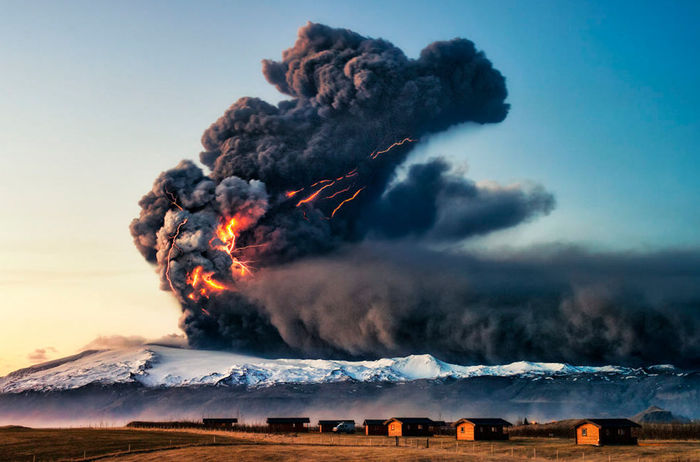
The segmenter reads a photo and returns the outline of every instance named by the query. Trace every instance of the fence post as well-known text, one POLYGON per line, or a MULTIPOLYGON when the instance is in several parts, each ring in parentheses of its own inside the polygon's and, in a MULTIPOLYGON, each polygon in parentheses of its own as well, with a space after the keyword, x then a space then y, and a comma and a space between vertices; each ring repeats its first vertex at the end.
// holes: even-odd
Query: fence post
POLYGON ((429 448, 429 438, 426 438, 426 448, 429 448))
POLYGON ((395 443, 396 447, 399 447, 399 437, 397 436, 395 436, 395 443))

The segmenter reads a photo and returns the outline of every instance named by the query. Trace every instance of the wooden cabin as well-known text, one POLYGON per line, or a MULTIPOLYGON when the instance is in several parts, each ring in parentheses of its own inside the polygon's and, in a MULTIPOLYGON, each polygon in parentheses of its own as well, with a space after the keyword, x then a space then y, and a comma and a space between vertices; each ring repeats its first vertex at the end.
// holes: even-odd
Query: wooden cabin
POLYGON ((270 433, 293 433, 308 432, 308 425, 311 420, 307 417, 275 417, 273 418, 268 418, 267 422, 270 433))
POLYGON ((374 435, 383 436, 387 436, 388 432, 388 427, 385 425, 386 419, 365 419, 363 424, 365 431, 365 435, 369 436, 374 435))
POLYGON ((388 428, 387 432, 388 436, 433 436, 433 422, 431 419, 423 417, 418 418, 414 417, 395 417, 383 422, 388 428))
POLYGON ((202 418, 203 426, 209 428, 228 429, 232 429, 237 422, 238 422, 238 418, 202 418))
POLYGON ((351 419, 343 419, 339 420, 318 420, 319 433, 329 433, 334 432, 336 427, 341 424, 345 424, 344 426, 345 428, 340 432, 354 432, 355 421, 351 419))
POLYGON ((509 440, 509 435, 504 429, 513 425, 501 418, 463 418, 454 423, 456 430, 456 440, 476 441, 489 440, 509 440))
POLYGON ((642 427, 640 425, 628 419, 616 419, 586 419, 580 422, 575 426, 576 434, 576 443, 580 445, 594 445, 598 446, 607 445, 637 445, 637 439, 634 429, 642 427))

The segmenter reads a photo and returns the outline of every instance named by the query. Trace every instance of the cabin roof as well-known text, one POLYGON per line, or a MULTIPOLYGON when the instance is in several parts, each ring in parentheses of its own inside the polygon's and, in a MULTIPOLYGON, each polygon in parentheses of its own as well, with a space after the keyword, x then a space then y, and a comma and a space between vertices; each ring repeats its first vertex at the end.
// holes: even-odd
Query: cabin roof
POLYGON ((299 423, 310 423, 309 417, 271 417, 267 419, 267 423, 270 424, 299 423))
POLYGON ((354 420, 350 419, 340 419, 336 420, 320 420, 318 421, 318 425, 337 425, 344 422, 354 424, 355 422, 354 420))
POLYGON ((363 423, 363 425, 384 425, 386 421, 386 419, 365 419, 363 423))
POLYGON ((496 426, 512 426, 512 424, 505 420, 500 418, 461 418, 453 424, 456 426, 462 423, 466 422, 471 423, 475 425, 496 426))
POLYGON ((397 421, 403 424, 421 424, 430 425, 434 423, 431 419, 424 417, 394 417, 385 421, 384 424, 387 424, 392 421, 397 421))
POLYGON ((594 425, 599 428, 615 428, 638 427, 642 426, 628 419, 620 418, 605 418, 601 419, 597 418, 595 419, 585 419, 576 424, 575 427, 577 428, 582 425, 589 423, 594 425))

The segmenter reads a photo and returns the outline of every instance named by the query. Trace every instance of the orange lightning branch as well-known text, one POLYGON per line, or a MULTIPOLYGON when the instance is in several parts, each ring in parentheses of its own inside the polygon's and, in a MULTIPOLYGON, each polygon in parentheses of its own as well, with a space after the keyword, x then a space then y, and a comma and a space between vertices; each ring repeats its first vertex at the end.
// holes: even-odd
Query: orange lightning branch
POLYGON ((165 188, 164 187, 164 192, 167 194, 170 199, 171 203, 180 210, 182 211, 184 209, 177 203, 175 195, 165 188))
POLYGON ((324 198, 324 200, 327 199, 331 199, 344 192, 347 192, 350 188, 352 186, 348 186, 348 187, 338 191, 330 196, 324 198))
POLYGON ((325 185, 319 189, 314 193, 306 198, 299 201, 296 206, 297 207, 304 203, 307 203, 314 200, 318 195, 320 192, 336 183, 333 180, 332 182, 325 185))
POLYGON ((369 155, 371 159, 376 159, 380 155, 385 153, 391 150, 395 147, 400 146, 407 142, 413 142, 417 141, 408 137, 398 142, 393 143, 392 145, 385 149, 381 151, 377 151, 369 155))
POLYGON ((351 197, 342 201, 333 211, 330 218, 334 217, 335 213, 346 203, 351 201, 355 199, 360 192, 366 188, 364 187, 359 189, 351 196, 351 197))

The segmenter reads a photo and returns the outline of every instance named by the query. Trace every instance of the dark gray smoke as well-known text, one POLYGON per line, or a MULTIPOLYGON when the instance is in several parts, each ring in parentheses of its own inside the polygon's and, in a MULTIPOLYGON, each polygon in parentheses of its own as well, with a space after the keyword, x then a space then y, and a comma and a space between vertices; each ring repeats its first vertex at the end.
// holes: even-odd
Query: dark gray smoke
POLYGON ((493 184, 479 186, 464 178, 448 174, 450 166, 441 158, 424 163, 411 166, 407 178, 387 190, 382 198, 370 207, 368 225, 384 237, 397 238, 409 235, 424 236, 438 240, 456 240, 514 226, 542 213, 548 213, 554 208, 554 197, 541 187, 525 188, 518 186, 503 187, 493 184))
POLYGON ((575 249, 542 249, 497 258, 474 255, 453 255, 404 244, 365 244, 331 255, 267 269, 262 277, 251 279, 243 291, 263 306, 287 345, 316 356, 335 356, 343 353, 358 357, 430 353, 451 362, 499 363, 518 360, 565 361, 574 363, 647 365, 654 362, 696 367, 700 364, 699 308, 700 304, 700 253, 667 252, 649 255, 621 254, 593 254, 575 249))
MULTIPOLYGON (((432 43, 414 60, 387 41, 363 37, 353 32, 310 23, 300 29, 296 45, 284 52, 282 61, 262 61, 266 79, 291 98, 274 106, 256 98, 241 98, 203 134, 201 160, 211 171, 208 175, 188 160, 161 174, 141 201, 141 215, 130 224, 136 245, 147 260, 157 264, 163 290, 171 290, 183 306, 182 326, 192 346, 279 355, 363 357, 424 351, 455 360, 507 361, 516 358, 596 361, 604 359, 656 361, 658 354, 640 344, 654 324, 664 333, 681 322, 689 345, 678 351, 694 355, 695 324, 676 321, 688 315, 684 310, 643 301, 628 302, 633 290, 605 292, 605 278, 597 278, 595 304, 585 302, 587 316, 579 308, 581 293, 595 290, 561 278, 523 289, 517 279, 495 278, 486 292, 482 273, 471 271, 471 260, 442 253, 425 254, 427 244, 453 242, 514 226, 552 211, 555 198, 540 186, 479 184, 456 174, 444 158, 411 166, 405 179, 397 179, 397 169, 422 138, 461 123, 498 123, 508 115, 505 80, 473 43, 464 39, 432 43), (399 247, 412 255, 423 255, 432 266, 375 257, 362 242, 408 242, 399 247), (222 227, 235 219, 235 244, 222 235, 222 227), (565 333, 555 331, 565 319, 571 321, 565 333), (461 263, 444 266, 442 262, 455 258, 461 263), (589 314, 592 305, 606 307, 589 314), (609 328, 617 319, 620 330, 609 328)), ((544 265, 528 277, 547 272, 544 265)), ((510 275, 506 262, 499 271, 510 275)))

